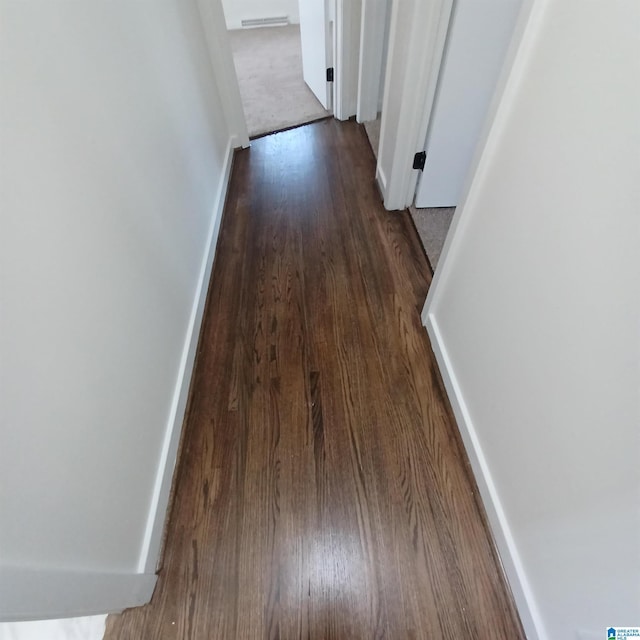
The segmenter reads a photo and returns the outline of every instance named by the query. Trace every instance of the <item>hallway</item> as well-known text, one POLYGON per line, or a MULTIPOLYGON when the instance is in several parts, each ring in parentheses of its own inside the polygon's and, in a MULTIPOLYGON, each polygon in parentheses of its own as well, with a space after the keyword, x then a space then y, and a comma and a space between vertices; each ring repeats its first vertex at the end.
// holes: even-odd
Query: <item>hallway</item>
POLYGON ((203 326, 162 570, 151 605, 109 617, 105 639, 250 640, 261 638, 510 640, 524 637, 487 530, 477 492, 419 315, 429 284, 429 269, 407 212, 390 214, 383 209, 373 181, 374 159, 363 129, 355 123, 326 120, 253 141, 251 149, 237 151, 203 326))

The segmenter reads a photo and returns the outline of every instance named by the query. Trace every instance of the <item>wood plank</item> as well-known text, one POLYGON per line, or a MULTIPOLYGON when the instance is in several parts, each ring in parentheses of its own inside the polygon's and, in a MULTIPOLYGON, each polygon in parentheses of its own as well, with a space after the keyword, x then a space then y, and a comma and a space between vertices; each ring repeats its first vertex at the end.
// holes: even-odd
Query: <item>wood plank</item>
POLYGON ((151 604, 108 618, 106 640, 124 638, 203 639, 304 638, 308 639, 387 638, 514 639, 524 636, 487 529, 481 504, 419 315, 431 275, 407 212, 389 213, 382 208, 374 183, 374 159, 363 131, 356 123, 328 120, 253 141, 252 148, 237 153, 204 322, 162 572, 151 604))

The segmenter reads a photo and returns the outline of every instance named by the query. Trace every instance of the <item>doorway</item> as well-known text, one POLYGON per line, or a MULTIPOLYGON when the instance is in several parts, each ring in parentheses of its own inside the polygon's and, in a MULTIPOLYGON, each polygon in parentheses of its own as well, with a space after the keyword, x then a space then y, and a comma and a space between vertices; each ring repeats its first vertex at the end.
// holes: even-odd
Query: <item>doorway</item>
POLYGON ((253 138, 327 117, 331 114, 320 102, 306 84, 303 75, 299 8, 297 0, 269 0, 258 4, 244 0, 223 0, 226 22, 249 135, 253 138))
POLYGON ((363 124, 374 154, 377 160, 379 145, 385 81, 391 17, 391 0, 364 0, 362 6, 359 68, 356 118, 358 122, 363 124))

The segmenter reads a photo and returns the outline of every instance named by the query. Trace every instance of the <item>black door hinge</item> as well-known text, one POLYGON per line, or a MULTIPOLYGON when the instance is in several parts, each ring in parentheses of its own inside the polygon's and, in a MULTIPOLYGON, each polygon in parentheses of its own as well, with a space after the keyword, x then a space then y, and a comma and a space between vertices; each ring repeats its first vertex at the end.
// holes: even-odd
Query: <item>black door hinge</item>
POLYGON ((332 66, 331 68, 327 68, 326 73, 326 78, 327 82, 333 82, 334 80, 334 69, 332 66))
POLYGON ((421 151, 423 152, 416 153, 414 157, 413 164, 413 169, 418 170, 424 170, 426 159, 426 151, 421 151))

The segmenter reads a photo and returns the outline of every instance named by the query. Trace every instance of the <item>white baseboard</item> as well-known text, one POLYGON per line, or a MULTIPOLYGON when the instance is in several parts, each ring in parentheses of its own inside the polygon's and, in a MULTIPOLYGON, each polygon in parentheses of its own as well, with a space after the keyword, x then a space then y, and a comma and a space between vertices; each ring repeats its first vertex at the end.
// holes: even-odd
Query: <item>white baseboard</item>
POLYGON ((387 187, 387 182, 386 177, 378 162, 376 169, 376 174, 375 178, 380 192, 384 201, 386 197, 387 187))
POLYGON ((181 360, 178 378, 171 407, 170 415, 161 453, 144 539, 139 558, 138 569, 139 573, 155 573, 161 545, 176 460, 183 424, 202 320, 216 248, 230 177, 236 139, 232 137, 228 141, 224 165, 217 192, 208 233, 208 237, 201 267, 181 360))
POLYGON ((0 620, 11 621, 39 620, 66 617, 89 616, 120 611, 126 608, 144 604, 150 600, 157 580, 156 574, 126 574, 16 568, 0 566, 0 620), (74 602, 74 610, 69 609, 69 602, 74 602))
POLYGON ((422 321, 428 332, 447 392, 487 515, 497 548, 528 640, 549 640, 541 618, 512 534, 478 437, 440 331, 435 316, 425 308, 422 315, 422 321))

